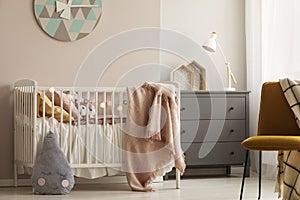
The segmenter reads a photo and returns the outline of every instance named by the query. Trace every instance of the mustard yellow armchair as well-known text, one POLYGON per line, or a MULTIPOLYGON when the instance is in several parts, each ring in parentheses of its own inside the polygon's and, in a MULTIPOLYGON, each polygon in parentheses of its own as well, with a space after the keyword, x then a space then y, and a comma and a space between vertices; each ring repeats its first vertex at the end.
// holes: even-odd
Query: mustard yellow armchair
POLYGON ((261 171, 262 151, 294 150, 300 150, 300 130, 296 123, 295 117, 288 104, 285 98, 279 82, 267 82, 262 85, 260 108, 259 112, 258 129, 257 135, 250 137, 246 139, 242 142, 242 146, 246 149, 246 158, 244 167, 244 171, 241 188, 240 195, 240 200, 242 200, 243 196, 243 192, 245 181, 245 175, 249 154, 249 150, 259 150, 259 189, 258 200, 261 196, 261 171))

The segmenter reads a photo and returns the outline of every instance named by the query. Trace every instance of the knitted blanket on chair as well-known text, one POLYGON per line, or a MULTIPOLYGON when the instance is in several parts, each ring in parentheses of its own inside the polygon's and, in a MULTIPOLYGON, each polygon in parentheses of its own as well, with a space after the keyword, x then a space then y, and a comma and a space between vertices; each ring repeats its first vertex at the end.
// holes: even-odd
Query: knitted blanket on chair
MULTIPOLYGON (((278 160, 279 166, 278 164, 277 187, 276 189, 279 193, 279 198, 282 193, 282 200, 299 200, 300 198, 300 154, 299 150, 297 151, 278 151, 278 160)), ((288 103, 295 116, 296 123, 300 128, 300 81, 296 81, 288 78, 279 80, 280 84, 285 96, 288 103)))

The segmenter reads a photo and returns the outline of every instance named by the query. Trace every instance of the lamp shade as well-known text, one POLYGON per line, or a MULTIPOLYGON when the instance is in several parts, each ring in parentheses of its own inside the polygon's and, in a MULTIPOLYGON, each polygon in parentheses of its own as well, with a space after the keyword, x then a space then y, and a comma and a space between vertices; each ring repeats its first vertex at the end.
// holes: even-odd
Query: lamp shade
POLYGON ((201 46, 207 51, 212 52, 216 52, 217 45, 216 42, 216 32, 212 32, 212 33, 209 39, 205 41, 203 45, 201 46))

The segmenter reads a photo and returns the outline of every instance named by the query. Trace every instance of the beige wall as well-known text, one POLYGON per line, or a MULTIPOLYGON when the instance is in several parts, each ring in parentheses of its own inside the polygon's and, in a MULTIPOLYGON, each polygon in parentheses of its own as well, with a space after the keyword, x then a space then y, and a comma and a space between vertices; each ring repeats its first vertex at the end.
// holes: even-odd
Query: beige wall
MULTIPOLYGON (((10 179, 13 175, 13 126, 11 86, 15 80, 23 78, 28 78, 36 80, 40 85, 66 86, 70 86, 74 83, 74 78, 81 64, 93 48, 102 41, 115 34, 131 29, 139 27, 159 27, 160 23, 160 4, 159 0, 103 0, 103 15, 95 30, 87 37, 74 42, 60 42, 53 39, 46 35, 39 27, 34 17, 33 10, 33 0, 0 0, 0 22, 1 26, 0 41, 0 64, 1 68, 0 77, 0 138, 0 179, 10 179)), ((110 72, 104 79, 107 85, 113 84, 122 74, 116 72, 130 70, 132 66, 136 66, 146 63, 158 62, 159 56, 157 52, 145 51, 130 54, 121 58, 114 63, 110 72)))
MULTIPOLYGON (((211 31, 216 31, 218 34, 218 42, 222 45, 224 53, 230 63, 233 71, 237 79, 238 84, 234 86, 238 89, 246 89, 246 52, 245 29, 245 0, 161 0, 161 28, 170 29, 181 33, 192 40, 197 44, 201 46, 205 40, 209 38, 211 31)), ((216 67, 216 72, 212 71, 211 66, 205 66, 208 71, 208 85, 211 85, 210 89, 219 89, 215 84, 216 78, 220 78, 225 86, 226 84, 226 69, 223 58, 220 52, 217 52, 209 55, 216 67)), ((162 53, 161 58, 161 62, 166 65, 174 67, 178 66, 186 62, 176 56, 166 53, 162 53)), ((199 61, 200 63, 206 59, 207 54, 203 55, 202 48, 195 50, 199 52, 199 61)), ((169 71, 165 70, 162 74, 162 78, 167 79, 169 78, 169 71)), ((194 53, 192 47, 189 47, 190 53, 194 53)), ((177 46, 181 45, 179 41, 177 41, 177 46)))
MULTIPOLYGON (((27 78, 36 80, 40 85, 63 86, 71 86, 78 70, 91 50, 98 44, 111 36, 127 30, 139 27, 159 27, 161 23, 163 28, 168 28, 181 32, 200 44, 208 37, 211 31, 218 31, 219 39, 223 46, 224 52, 230 61, 239 82, 237 89, 245 89, 246 81, 245 41, 244 30, 244 1, 236 0, 130 0, 103 0, 103 15, 95 30, 87 37, 75 42, 60 42, 50 38, 39 27, 33 15, 33 0, 0 0, 0 22, 1 26, 0 49, 0 64, 1 68, 0 77, 0 137, 0 180, 13 178, 13 126, 11 86, 16 79, 27 78)), ((159 56, 158 51, 146 50, 130 53, 116 60, 106 72, 101 82, 105 85, 111 85, 121 80, 122 84, 133 83, 129 72, 132 72, 132 76, 138 76, 138 82, 149 78, 155 80, 157 75, 155 71, 151 73, 141 73, 135 68, 146 63, 159 63, 159 56)), ((176 66, 182 61, 174 56, 162 55, 161 61, 170 66, 176 66)), ((223 61, 220 55, 216 54, 211 56, 221 74, 225 75, 225 68, 223 68, 223 61)))

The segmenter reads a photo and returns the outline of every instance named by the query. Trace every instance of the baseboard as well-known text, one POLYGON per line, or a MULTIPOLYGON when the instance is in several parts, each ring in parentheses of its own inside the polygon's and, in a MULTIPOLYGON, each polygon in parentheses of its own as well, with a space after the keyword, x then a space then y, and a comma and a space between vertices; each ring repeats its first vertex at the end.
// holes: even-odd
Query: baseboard
POLYGON ((13 186, 13 179, 0 179, 0 187, 13 186))
MULTIPOLYGON (((105 176, 107 177, 103 177, 95 179, 89 179, 79 178, 75 178, 75 184, 108 184, 123 183, 127 183, 127 181, 126 176, 105 176)), ((12 179, 0 179, 0 187, 14 187, 14 180, 12 179)), ((18 181, 17 185, 21 187, 22 186, 31 186, 31 180, 29 179, 18 179, 18 181)), ((158 177, 152 182, 157 183, 163 182, 163 177, 161 176, 159 177, 158 177)))
MULTIPOLYGON (((0 179, 0 187, 12 187, 16 186, 14 184, 14 179, 0 179)), ((31 182, 30 179, 18 179, 18 186, 31 186, 31 182)))

